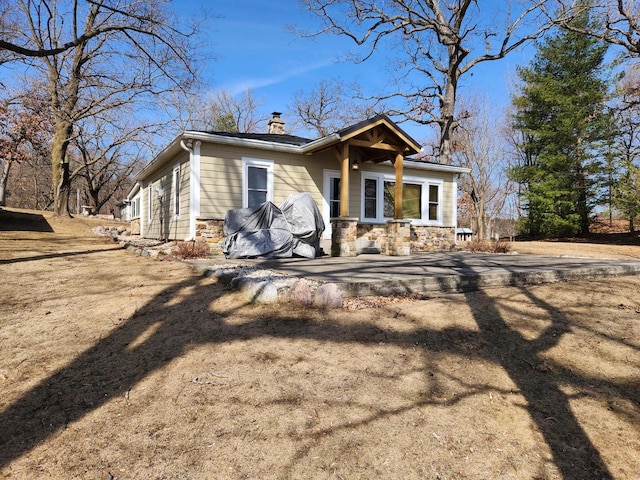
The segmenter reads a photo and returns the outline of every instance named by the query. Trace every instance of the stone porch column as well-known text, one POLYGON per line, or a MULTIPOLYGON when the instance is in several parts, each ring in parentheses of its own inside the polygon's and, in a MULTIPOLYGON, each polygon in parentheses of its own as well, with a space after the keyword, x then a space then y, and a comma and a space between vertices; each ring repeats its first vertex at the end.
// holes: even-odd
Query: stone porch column
POLYGON ((206 241, 208 244, 210 253, 213 255, 222 255, 222 245, 224 238, 224 219, 204 218, 196 218, 196 232, 195 241, 206 241))
POLYGON ((357 230, 358 218, 348 217, 331 218, 332 231, 331 244, 331 256, 338 257, 356 257, 356 248, 357 230))
POLYGON ((391 256, 408 256, 411 252, 411 237, 410 220, 391 220, 387 222, 387 254, 391 256))

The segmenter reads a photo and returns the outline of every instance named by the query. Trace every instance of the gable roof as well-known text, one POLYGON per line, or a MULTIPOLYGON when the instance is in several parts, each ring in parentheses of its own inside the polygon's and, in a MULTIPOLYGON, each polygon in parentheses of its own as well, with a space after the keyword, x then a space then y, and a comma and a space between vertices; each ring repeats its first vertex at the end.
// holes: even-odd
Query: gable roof
MULTIPOLYGON (((381 114, 315 140, 297 136, 285 134, 217 132, 213 131, 184 131, 178 136, 150 162, 135 175, 135 181, 141 181, 185 149, 185 144, 192 140, 216 144, 290 153, 308 155, 325 150, 346 142, 358 148, 373 150, 379 150, 383 153, 377 161, 382 161, 386 158, 385 151, 393 151, 406 155, 413 155, 421 152, 421 145, 393 122, 387 115, 381 114)), ((468 169, 446 165, 415 161, 411 165, 438 170, 459 173, 468 173, 468 169)))

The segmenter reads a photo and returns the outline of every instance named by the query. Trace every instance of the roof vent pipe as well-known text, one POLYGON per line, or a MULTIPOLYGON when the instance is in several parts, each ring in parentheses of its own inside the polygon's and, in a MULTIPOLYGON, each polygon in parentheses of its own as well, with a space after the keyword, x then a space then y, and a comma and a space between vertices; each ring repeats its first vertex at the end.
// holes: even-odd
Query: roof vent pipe
POLYGON ((284 134, 285 132, 284 126, 285 122, 280 118, 281 112, 272 112, 273 117, 268 123, 268 134, 284 134))

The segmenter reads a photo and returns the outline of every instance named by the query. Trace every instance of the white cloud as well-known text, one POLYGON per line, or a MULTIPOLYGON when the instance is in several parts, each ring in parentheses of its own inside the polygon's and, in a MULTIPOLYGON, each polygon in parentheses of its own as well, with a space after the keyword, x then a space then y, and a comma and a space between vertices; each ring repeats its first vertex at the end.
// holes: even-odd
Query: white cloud
POLYGON ((303 75, 312 71, 327 67, 336 63, 331 60, 324 60, 309 64, 297 66, 278 74, 267 77, 260 77, 243 80, 223 87, 233 95, 235 95, 250 90, 254 91, 260 88, 276 85, 298 76, 303 75))

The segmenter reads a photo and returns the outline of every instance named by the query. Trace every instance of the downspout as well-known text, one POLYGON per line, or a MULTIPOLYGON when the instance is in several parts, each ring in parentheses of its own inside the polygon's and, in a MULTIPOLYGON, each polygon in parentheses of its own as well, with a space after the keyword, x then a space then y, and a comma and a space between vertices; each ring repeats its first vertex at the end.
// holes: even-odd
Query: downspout
POLYGON ((181 138, 180 145, 184 150, 189 152, 190 156, 189 161, 190 168, 189 183, 189 235, 185 240, 196 240, 196 218, 200 216, 200 150, 201 142, 190 139, 186 141, 181 138))

